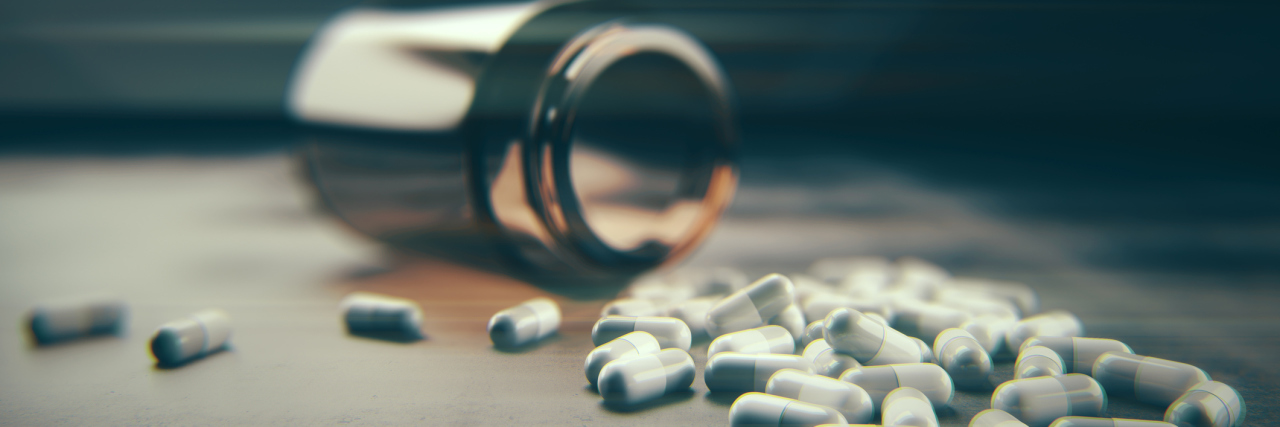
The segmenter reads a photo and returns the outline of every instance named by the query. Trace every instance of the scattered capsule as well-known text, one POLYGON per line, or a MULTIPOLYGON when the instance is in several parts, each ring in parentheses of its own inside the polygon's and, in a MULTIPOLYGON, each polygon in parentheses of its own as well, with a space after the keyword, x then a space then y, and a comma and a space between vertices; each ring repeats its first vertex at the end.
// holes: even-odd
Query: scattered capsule
POLYGON ((539 297, 524 302, 517 306, 502 310, 494 315, 490 320, 487 328, 491 339, 495 346, 506 348, 520 347, 540 340, 557 332, 560 324, 561 314, 558 305, 553 301, 547 298, 539 297))
POLYGON ((1209 375, 1199 368, 1192 365, 1168 360, 1113 351, 1104 353, 1097 358, 1092 370, 1093 377, 1113 396, 1135 398, 1142 402, 1160 406, 1167 406, 1201 382, 1210 381, 1209 375))
POLYGON ((621 405, 634 405, 649 401, 669 393, 689 389, 696 375, 695 365, 689 354, 682 350, 672 348, 653 354, 621 359, 606 364, 600 372, 597 384, 600 394, 607 403, 621 405))
POLYGON ((785 354, 793 354, 795 350, 795 341, 787 330, 779 326, 770 325, 762 327, 735 332, 723 335, 712 341, 708 347, 708 357, 723 352, 732 352, 748 354, 768 353, 785 354))
POLYGON ((817 259, 809 268, 809 273, 815 277, 830 283, 840 282, 852 275, 873 275, 881 278, 882 282, 889 282, 893 271, 887 258, 872 256, 855 256, 853 257, 832 257, 817 259))
POLYGON ((1025 349, 1032 346, 1042 346, 1051 349, 1060 356, 1069 373, 1083 373, 1089 375, 1097 358, 1106 352, 1113 351, 1133 354, 1132 348, 1122 342, 1110 339, 1075 337, 1056 337, 1036 336, 1026 340, 1021 348, 1025 349))
POLYGON ((681 320, 689 327, 691 334, 698 335, 703 335, 707 334, 706 323, 706 313, 722 298, 718 296, 712 296, 708 297, 700 297, 687 300, 674 306, 669 312, 669 316, 681 320))
POLYGON ((866 366, 844 372, 839 379, 860 386, 870 394, 874 403, 879 407, 887 394, 894 389, 901 387, 911 387, 923 393, 936 408, 947 406, 954 396, 954 387, 951 377, 938 365, 923 363, 912 363, 877 366, 866 366))
POLYGON ((921 363, 937 363, 938 361, 934 354, 933 350, 924 341, 918 338, 912 337, 910 338, 915 341, 921 352, 922 358, 921 363))
POLYGON ((816 320, 807 325, 800 339, 802 347, 806 347, 815 340, 819 339, 823 339, 823 333, 822 320, 816 320))
POLYGON ((792 369, 784 369, 774 373, 767 383, 765 390, 767 394, 795 399, 800 401, 833 408, 840 412, 849 423, 866 423, 871 421, 875 413, 875 407, 868 393, 859 386, 824 376, 812 374, 792 369))
POLYGON ((994 357, 1006 348, 1005 339, 1008 332, 1016 324, 1017 320, 991 316, 978 316, 960 325, 959 328, 970 332, 988 354, 994 357))
POLYGON ((629 333, 598 346, 587 355, 584 367, 585 374, 590 384, 595 387, 601 371, 605 365, 611 362, 627 358, 658 353, 661 349, 659 342, 655 337, 647 332, 638 331, 629 333))
POLYGON ((1199 384, 1185 393, 1170 405, 1165 414, 1164 421, 1181 427, 1241 427, 1246 416, 1246 408, 1244 400, 1236 390, 1226 384, 1215 381, 1208 381, 1199 384))
POLYGON ((1130 419, 1086 417, 1076 416, 1060 417, 1052 423, 1049 427, 1176 427, 1169 423, 1160 421, 1130 419))
POLYGON ((820 320, 825 319, 833 310, 841 308, 849 308, 865 313, 876 313, 886 318, 892 318, 896 315, 892 307, 885 301, 881 299, 854 298, 846 296, 827 293, 809 296, 803 303, 803 312, 807 319, 820 320))
POLYGON ((787 277, 777 274, 769 274, 744 288, 724 298, 708 311, 706 319, 706 327, 709 335, 714 337, 724 334, 763 326, 770 319, 779 314, 794 302, 794 286, 787 277))
POLYGON ((207 309, 192 314, 185 318, 169 322, 160 326, 151 340, 151 350, 160 365, 179 365, 203 356, 222 350, 226 345, 231 333, 230 320, 226 313, 217 309, 207 309))
POLYGON ((48 303, 33 308, 28 319, 29 326, 36 343, 43 345, 93 335, 122 335, 126 327, 127 307, 123 301, 108 299, 88 299, 48 303))
POLYGON ((1027 425, 1003 410, 997 409, 988 409, 980 412, 973 417, 967 427, 1027 427, 1027 425))
POLYGON ((1014 378, 1019 379, 1046 376, 1058 376, 1066 373, 1065 363, 1058 353, 1046 347, 1037 345, 1024 348, 1018 355, 1014 369, 1014 378))
POLYGON ((918 344, 909 337, 891 328, 885 324, 869 318, 856 310, 841 308, 831 312, 823 322, 824 338, 830 346, 838 351, 852 356, 864 365, 878 365, 898 363, 917 363, 923 360, 923 354, 918 344))
POLYGON ((829 424, 847 427, 848 421, 835 409, 825 406, 812 404, 788 398, 760 393, 747 393, 738 397, 731 406, 729 417, 731 426, 736 427, 784 426, 807 427, 829 424))
POLYGON ((594 344, 599 345, 635 331, 647 332, 657 339, 663 349, 670 348, 678 348, 687 352, 691 346, 692 335, 689 327, 683 322, 678 319, 670 317, 642 317, 608 316, 597 321, 592 330, 592 339, 594 344))
POLYGON ((1017 306, 1011 301, 961 289, 951 288, 944 288, 937 291, 935 298, 939 304, 959 310, 973 317, 984 316, 990 316, 1017 321, 1020 317, 1020 312, 1017 306))
POLYGON ((933 342, 941 331, 956 327, 971 319, 970 315, 958 309, 937 304, 914 302, 907 302, 895 307, 897 313, 892 324, 894 328, 908 335, 917 337, 928 342, 933 342))
POLYGON ((647 276, 638 279, 627 287, 625 294, 629 299, 655 301, 665 303, 674 303, 686 300, 695 296, 695 291, 692 287, 671 281, 667 277, 647 276))
POLYGON ((734 292, 747 286, 750 282, 750 278, 739 270, 729 267, 717 267, 708 269, 690 269, 678 270, 667 275, 667 281, 685 286, 692 290, 695 295, 705 296, 714 295, 721 296, 734 292))
POLYGON ((1060 310, 1056 310, 1025 318, 1014 325, 1008 332, 1006 336, 1006 343, 1009 349, 1013 351, 1019 350, 1027 339, 1038 336, 1076 337, 1084 334, 1084 326, 1077 317, 1069 312, 1060 310))
POLYGON ((1009 300, 1017 306, 1022 317, 1031 316, 1039 311, 1039 300, 1036 292, 1026 285, 1021 283, 997 281, 985 279, 953 278, 950 283, 951 288, 961 289, 984 293, 1009 300))
POLYGON ((801 337, 806 326, 805 320, 805 316, 798 306, 792 304, 785 309, 779 314, 768 321, 768 325, 775 325, 783 327, 795 338, 801 337))
MULTIPOLYGON (((786 275, 791 280, 794 287, 796 302, 801 303, 809 301, 810 298, 816 295, 835 295, 835 288, 830 284, 809 276, 798 274, 786 275)), ((803 303, 800 308, 804 308, 803 303)))
POLYGON ((1046 427, 1054 420, 1060 417, 1074 415, 1097 416, 1105 412, 1107 401, 1103 387, 1094 379, 1082 374, 1068 374, 1054 377, 1037 377, 1007 381, 996 388, 991 401, 992 408, 1005 411, 1031 427, 1046 427))
POLYGON ((348 333, 388 333, 410 338, 422 338, 421 323, 424 315, 418 304, 410 300, 363 292, 355 292, 343 298, 339 305, 348 333))
POLYGON ((993 370, 993 364, 991 358, 973 336, 962 329, 953 328, 942 331, 938 336, 934 344, 934 349, 933 353, 939 365, 949 374, 957 388, 966 389, 977 389, 987 387, 990 383, 989 378, 993 370))
POLYGON ((802 356, 808 361, 813 364, 816 374, 829 377, 836 378, 849 369, 858 368, 862 366, 853 358, 847 355, 841 354, 836 352, 828 345, 824 339, 816 339, 803 349, 802 356))
POLYGON ((883 402, 882 411, 882 424, 890 426, 939 427, 939 422, 928 398, 919 390, 909 387, 900 387, 888 393, 883 402))
POLYGON ((612 301, 606 304, 602 309, 600 316, 601 318, 613 315, 622 316, 638 317, 645 316, 659 316, 665 314, 665 310, 653 301, 647 299, 629 298, 624 298, 612 301))
POLYGON ((742 392, 747 391, 764 391, 770 377, 776 372, 783 369, 795 369, 810 373, 815 372, 812 364, 801 356, 776 354, 746 354, 727 352, 716 354, 708 359, 704 372, 704 381, 710 391, 742 392))

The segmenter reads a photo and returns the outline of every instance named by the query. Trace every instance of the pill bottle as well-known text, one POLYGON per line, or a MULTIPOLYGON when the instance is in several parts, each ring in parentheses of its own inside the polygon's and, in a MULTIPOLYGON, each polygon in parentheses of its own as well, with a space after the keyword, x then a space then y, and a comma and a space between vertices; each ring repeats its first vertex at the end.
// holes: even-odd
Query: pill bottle
POLYGON ((674 25, 616 13, 547 13, 571 5, 561 2, 527 3, 424 8, 390 3, 369 3, 341 12, 317 31, 295 68, 287 97, 288 112, 306 127, 306 142, 297 150, 300 163, 326 209, 360 232, 394 247, 534 279, 614 280, 680 260, 707 237, 731 199, 737 184, 737 138, 730 85, 715 57, 700 41, 674 25))

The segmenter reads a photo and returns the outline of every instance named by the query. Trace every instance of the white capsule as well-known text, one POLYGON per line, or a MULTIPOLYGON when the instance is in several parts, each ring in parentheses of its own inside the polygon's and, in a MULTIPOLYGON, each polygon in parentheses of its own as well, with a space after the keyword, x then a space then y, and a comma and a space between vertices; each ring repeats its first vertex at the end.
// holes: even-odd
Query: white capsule
POLYGON ((877 365, 899 363, 920 363, 923 359, 923 354, 918 344, 909 337, 889 327, 883 323, 871 319, 856 310, 841 308, 831 312, 823 322, 824 338, 831 347, 842 353, 850 355, 865 365, 877 365))
POLYGON ((634 405, 649 401, 669 393, 689 389, 696 375, 695 364, 687 352, 677 349, 667 349, 654 354, 621 359, 606 364, 601 370, 597 384, 600 394, 606 403, 618 405, 634 405))
POLYGON ((764 427, 768 426, 809 427, 827 424, 839 426, 847 426, 848 422, 839 412, 832 408, 803 402, 788 398, 759 393, 747 393, 738 397, 731 406, 729 417, 731 427, 764 427))
POLYGON ((911 387, 924 393, 935 408, 940 408, 948 405, 954 396, 954 385, 949 375, 939 365, 921 363, 875 366, 866 366, 844 372, 839 379, 860 386, 870 394, 877 407, 881 406, 884 397, 891 391, 900 387, 911 387))
POLYGON ((765 391, 767 394, 789 398, 813 404, 834 408, 842 414, 847 421, 854 423, 866 423, 871 421, 875 413, 875 407, 868 393, 859 386, 824 376, 812 374, 792 369, 784 369, 775 373, 767 383, 765 391))
POLYGON ((355 292, 344 297, 339 305, 348 332, 353 334, 366 333, 387 333, 409 338, 422 338, 421 323, 424 315, 416 302, 406 299, 363 292, 355 292))
POLYGON ((849 369, 858 368, 863 366, 850 356, 838 353, 828 345, 824 339, 816 339, 803 349, 802 356, 808 361, 813 364, 816 374, 829 377, 836 378, 849 369))
POLYGON ((895 306, 896 314, 892 326, 907 335, 917 337, 928 342, 933 342, 942 330, 957 327, 971 319, 970 315, 960 310, 954 308, 936 304, 915 302, 907 302, 895 306))
POLYGON ((1046 376, 1057 376, 1067 373, 1064 362, 1058 353, 1044 346, 1023 347, 1025 348, 1019 353, 1015 363, 1014 372, 1014 378, 1019 379, 1046 376))
POLYGON ((971 333, 979 343, 991 356, 995 357, 1006 349, 1005 339, 1007 334, 1017 322, 1016 320, 990 316, 978 316, 958 326, 971 333))
POLYGON ((922 355, 921 359, 921 363, 938 363, 937 359, 929 345, 919 338, 911 337, 912 340, 916 342, 917 345, 920 349, 922 355))
POLYGON ((700 297, 687 300, 676 305, 670 310, 668 316, 679 319, 687 325, 693 335, 707 335, 706 324, 707 312, 722 298, 718 296, 712 296, 708 297, 700 297))
POLYGON ((666 280, 670 283, 677 284, 691 289, 695 295, 704 296, 714 295, 721 296, 734 292, 748 285, 750 281, 749 277, 739 270, 729 267, 717 267, 708 269, 684 269, 675 271, 666 275, 666 280))
POLYGON ((815 340, 819 339, 823 339, 823 333, 822 320, 817 320, 808 324, 800 338, 801 346, 806 347, 815 340))
POLYGON ((207 309, 192 314, 185 318, 169 322, 160 326, 151 340, 151 350, 160 365, 178 365, 221 350, 226 345, 231 333, 230 321, 226 313, 217 309, 207 309))
POLYGON ((558 305, 553 301, 547 298, 539 297, 524 302, 519 305, 498 312, 490 320, 487 328, 491 339, 495 346, 502 348, 511 348, 523 346, 540 340, 557 332, 560 324, 561 314, 558 305))
POLYGON ((809 276, 797 274, 786 275, 793 283, 796 301, 801 302, 808 301, 813 295, 832 295, 836 290, 832 285, 809 276))
POLYGON ((798 306, 792 304, 785 309, 779 314, 770 319, 767 323, 770 325, 780 326, 784 328, 795 338, 801 337, 806 326, 805 317, 803 313, 798 306))
POLYGON ((1092 370, 1093 376, 1112 396, 1134 398, 1145 403, 1161 406, 1167 406, 1201 382, 1210 381, 1209 375, 1199 368, 1192 365, 1168 360, 1113 351, 1104 353, 1097 358, 1092 370))
POLYGON ((886 318, 894 318, 896 312, 885 299, 854 298, 846 296, 827 293, 811 295, 803 301, 804 313, 807 319, 816 320, 822 320, 834 310, 840 308, 849 308, 865 313, 876 313, 886 318))
POLYGON ((590 384, 595 388, 600 373, 604 366, 611 362, 627 358, 658 353, 662 349, 654 336, 646 332, 632 332, 605 343, 595 348, 587 355, 584 367, 585 374, 590 384))
POLYGON ((1081 374, 1068 374, 1054 377, 1037 377, 1007 381, 996 388, 991 401, 992 408, 1006 411, 1031 427, 1046 427, 1057 418, 1070 415, 1097 416, 1105 412, 1107 401, 1105 392, 1098 382, 1088 376, 1081 374))
POLYGON ((993 370, 993 364, 991 358, 973 336, 962 329, 952 328, 943 331, 938 336, 934 344, 934 355, 940 365, 951 377, 956 387, 963 389, 978 389, 987 387, 990 383, 989 378, 993 370))
POLYGON ((724 334, 763 326, 770 319, 779 314, 794 302, 794 286, 787 277, 777 274, 769 274, 744 288, 724 298, 708 311, 706 319, 706 327, 709 335, 714 337, 724 334))
POLYGON ((1056 337, 1036 336, 1026 340, 1021 348, 1025 349, 1032 346, 1042 346, 1054 351, 1060 356, 1069 373, 1082 373, 1090 376, 1095 360, 1105 352, 1114 351, 1133 354, 1132 348, 1122 342, 1110 339, 1075 337, 1056 337))
POLYGON ((1130 419, 1086 417, 1076 416, 1060 417, 1052 423, 1049 427, 1176 427, 1169 423, 1160 421, 1130 419))
POLYGON ((636 279, 629 285, 624 293, 629 299, 656 301, 664 303, 675 303, 689 299, 695 296, 694 288, 670 280, 666 277, 650 275, 636 279))
POLYGON ((601 318, 613 315, 622 316, 638 317, 645 316, 659 316, 665 314, 665 310, 658 304, 653 301, 645 299, 629 298, 625 298, 612 301, 608 303, 602 308, 600 316, 601 318))
POLYGON ((82 299, 47 303, 33 308, 28 319, 30 329, 37 344, 48 344, 93 335, 123 335, 126 327, 127 307, 123 301, 111 299, 82 299))
POLYGON ((954 278, 949 282, 952 288, 984 293, 1011 301, 1018 307, 1021 316, 1026 317, 1039 312, 1039 300, 1036 292, 1026 285, 1021 283, 997 281, 985 279, 954 278))
POLYGON ((884 282, 888 282, 893 272, 890 263, 886 258, 870 256, 856 256, 854 257, 832 257, 817 259, 809 268, 809 273, 819 279, 831 283, 840 282, 851 275, 861 275, 882 277, 884 282))
POLYGON ((1084 335, 1084 326, 1077 317, 1069 312, 1061 310, 1056 310, 1025 318, 1013 326, 1006 335, 1006 344, 1010 350, 1015 351, 1021 348, 1024 342, 1031 337, 1040 336, 1074 337, 1084 335))
POLYGON ((966 290, 954 288, 942 288, 937 291, 935 297, 937 303, 946 306, 960 310, 973 317, 984 316, 990 316, 1017 321, 1020 317, 1020 311, 1016 305, 1009 300, 966 290))
POLYGON ((784 369, 795 369, 810 373, 815 372, 812 364, 800 356, 776 354, 746 354, 725 352, 716 354, 708 359, 704 371, 704 381, 710 391, 721 392, 764 391, 768 380, 775 372, 784 369))
POLYGON ((1181 427, 1241 427, 1246 417, 1246 406, 1244 400, 1236 390, 1226 384, 1215 381, 1207 381, 1197 385, 1182 395, 1168 407, 1164 417, 1164 421, 1181 427))
POLYGON ((936 415, 927 397, 920 391, 911 387, 901 387, 890 392, 884 399, 882 410, 882 424, 890 426, 938 427, 939 425, 936 415))
POLYGON ((795 350, 795 341, 787 330, 779 326, 770 325, 762 327, 735 332, 723 335, 713 340, 708 347, 708 357, 723 352, 732 352, 748 354, 773 353, 778 354, 793 354, 795 350))
POLYGON ((594 344, 599 345, 630 333, 638 331, 647 332, 657 339, 663 349, 670 348, 678 348, 687 352, 691 346, 692 335, 689 327, 683 322, 678 319, 670 317, 643 317, 610 316, 597 320, 592 330, 592 339, 594 344))
POLYGON ((1027 427, 1027 425, 1003 410, 995 409, 988 409, 980 412, 973 417, 967 427, 1027 427))

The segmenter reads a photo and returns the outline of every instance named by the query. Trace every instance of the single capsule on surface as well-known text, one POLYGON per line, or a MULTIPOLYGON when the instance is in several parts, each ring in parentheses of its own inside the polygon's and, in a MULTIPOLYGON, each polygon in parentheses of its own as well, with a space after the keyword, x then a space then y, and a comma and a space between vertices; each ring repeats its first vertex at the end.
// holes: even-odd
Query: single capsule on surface
POLYGON ((958 309, 938 304, 909 301, 895 306, 897 314, 893 321, 893 327, 907 335, 917 337, 927 342, 933 342, 941 331, 957 327, 971 319, 970 315, 958 309))
POLYGON ((730 425, 734 427, 782 426, 809 427, 827 424, 847 427, 848 421, 836 410, 826 406, 812 404, 788 398, 761 393, 747 393, 738 397, 730 407, 730 425))
POLYGON ((910 338, 915 341, 920 350, 922 355, 921 360, 922 363, 936 363, 938 362, 932 349, 922 340, 918 338, 912 337, 910 338))
POLYGON ((765 388, 767 394, 784 397, 833 408, 840 412, 849 423, 870 423, 875 413, 875 407, 868 393, 859 386, 824 376, 812 374, 792 369, 783 369, 772 375, 765 388))
POLYGON ((513 348, 523 346, 540 340, 557 332, 560 324, 561 316, 558 305, 553 301, 544 297, 538 297, 524 302, 519 305, 498 312, 490 320, 487 328, 491 339, 495 346, 502 348, 513 348))
POLYGON ((856 310, 841 308, 831 312, 823 322, 824 338, 831 347, 842 353, 850 355, 864 365, 879 365, 899 363, 920 363, 923 359, 923 354, 918 344, 909 337, 891 328, 885 324, 869 318, 856 310))
POLYGON ((704 381, 710 391, 721 392, 764 391, 770 377, 780 369, 795 369, 808 373, 814 373, 813 366, 801 356, 776 354, 746 354, 726 352, 717 354, 709 358, 704 369, 704 381))
POLYGON ((681 320, 689 327, 691 334, 696 335, 703 335, 707 334, 706 323, 706 318, 707 312, 722 298, 718 296, 710 296, 708 297, 700 297, 687 300, 676 305, 669 311, 669 316, 681 320))
POLYGON ((1027 425, 1003 410, 995 409, 988 409, 980 412, 973 417, 968 425, 970 427, 1027 427, 1027 425))
POLYGON ((876 313, 885 318, 894 318, 896 313, 889 303, 882 299, 855 298, 842 295, 826 293, 828 294, 818 294, 809 296, 803 303, 803 311, 807 319, 818 320, 824 320, 834 309, 846 308, 853 309, 863 313, 876 313))
POLYGON ((960 325, 959 328, 970 332, 989 355, 995 357, 1006 349, 1005 339, 1007 334, 1017 322, 1017 319, 1012 319, 990 316, 978 316, 960 325))
POLYGON ((1058 418, 1049 427, 1175 427, 1167 422, 1160 421, 1129 419, 1070 416, 1058 418))
POLYGON ((160 326, 151 340, 151 350, 160 365, 178 365, 218 351, 224 348, 231 334, 230 320, 226 313, 217 309, 208 309, 191 314, 185 318, 169 322, 160 326))
POLYGON ((646 332, 632 332, 598 346, 587 355, 584 367, 586 376, 590 384, 595 388, 600 373, 604 366, 611 362, 627 358, 658 353, 661 349, 659 342, 650 334, 646 332))
POLYGON ((813 364, 816 374, 833 378, 837 378, 844 372, 849 369, 858 368, 863 366, 850 356, 838 353, 828 345, 824 339, 817 339, 804 348, 801 356, 813 364))
POLYGON ((987 387, 990 383, 989 378, 993 370, 993 364, 991 358, 973 336, 962 329, 952 328, 943 331, 938 336, 934 344, 934 355, 938 363, 949 375, 957 388, 966 389, 976 389, 987 387))
POLYGON ((678 348, 687 352, 690 348, 692 337, 690 329, 684 322, 672 317, 643 317, 609 316, 597 321, 592 330, 592 340, 595 345, 599 345, 630 333, 640 331, 649 333, 657 340, 663 349, 670 348, 678 348))
POLYGON ((635 405, 655 399, 665 394, 689 389, 696 375, 695 364, 687 352, 679 349, 667 349, 654 354, 621 359, 606 364, 600 372, 597 384, 600 394, 606 403, 620 405, 635 405))
POLYGON ((910 387, 901 387, 890 392, 884 399, 882 410, 882 423, 888 426, 938 427, 939 423, 928 398, 920 391, 910 387))
POLYGON ((1008 332, 1006 336, 1006 344, 1010 350, 1015 351, 1019 350, 1028 338, 1039 336, 1074 337, 1084 335, 1084 326, 1077 317, 1069 312, 1061 310, 1056 310, 1025 318, 1015 324, 1008 332))
POLYGON ((1159 406, 1167 406, 1198 384, 1210 380, 1209 375, 1199 368, 1188 364, 1162 359, 1121 352, 1106 352, 1097 358, 1092 372, 1094 377, 1111 396, 1134 398, 1142 402, 1159 406))
POLYGON ((49 344, 92 335, 122 335, 126 328, 127 306, 123 301, 111 299, 88 299, 48 303, 34 307, 29 314, 28 321, 32 336, 37 344, 49 344))
POLYGON ((640 317, 645 316, 660 316, 665 314, 665 310, 653 301, 645 299, 631 298, 624 298, 612 301, 606 304, 602 309, 600 316, 602 318, 613 315, 620 316, 640 317))
POLYGON ((797 338, 801 337, 806 326, 804 313, 796 305, 792 304, 786 308, 783 312, 774 317, 767 322, 770 325, 774 325, 783 327, 790 333, 793 338, 797 338))
POLYGON ((1042 346, 1054 351, 1060 356, 1069 373, 1081 373, 1091 376, 1093 366, 1097 358, 1106 352, 1113 351, 1132 354, 1132 349, 1122 342, 1110 339, 1075 337, 1056 337, 1036 336, 1026 340, 1021 348, 1023 349, 1033 346, 1042 346))
POLYGON ((421 328, 423 314, 419 305, 411 300, 363 292, 356 292, 345 296, 339 304, 348 333, 388 333, 410 338, 423 338, 421 328))
POLYGON ((1199 384, 1186 392, 1169 406, 1164 417, 1164 421, 1181 427, 1241 427, 1246 416, 1246 405, 1240 394, 1233 388, 1223 383, 1215 381, 1208 381, 1199 384))
POLYGON ((723 352, 732 352, 750 354, 766 353, 791 354, 795 353, 795 340, 785 328, 778 326, 771 325, 762 327, 735 332, 723 335, 713 340, 708 347, 708 357, 723 352))
POLYGON ((816 320, 807 325, 800 339, 801 345, 802 347, 806 347, 815 340, 819 339, 823 339, 823 333, 822 320, 816 320))
POLYGON ((1087 416, 1097 416, 1106 411, 1107 399, 1102 386, 1091 377, 1081 374, 1067 374, 1061 376, 1028 378, 1007 381, 996 388, 991 401, 992 408, 1005 411, 1031 427, 1046 427, 1054 420, 1061 417, 1074 415, 1087 416))
POLYGON ((769 274, 744 288, 731 294, 720 301, 707 312, 706 327, 709 335, 713 337, 728 333, 764 326, 768 320, 781 313, 794 302, 794 286, 787 277, 777 274, 769 274))
POLYGON ((1019 353, 1015 363, 1014 372, 1014 378, 1019 379, 1046 376, 1058 376, 1066 373, 1065 364, 1058 353, 1046 347, 1039 346, 1026 347, 1019 353))
POLYGON ((876 406, 880 407, 885 396, 891 391, 900 387, 911 387, 923 393, 936 409, 949 405, 954 395, 954 387, 951 377, 939 366, 934 364, 914 363, 877 366, 866 366, 844 372, 839 379, 859 386, 868 392, 876 406))

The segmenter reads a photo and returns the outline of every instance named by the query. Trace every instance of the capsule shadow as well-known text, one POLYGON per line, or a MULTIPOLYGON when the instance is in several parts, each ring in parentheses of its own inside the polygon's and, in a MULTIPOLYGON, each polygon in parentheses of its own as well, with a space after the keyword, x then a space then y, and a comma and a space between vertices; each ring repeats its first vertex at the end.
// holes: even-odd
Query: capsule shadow
POLYGON ((496 351, 503 353, 514 354, 521 354, 531 352, 540 348, 545 345, 561 340, 561 334, 557 333, 538 341, 517 347, 506 347, 495 345, 492 348, 496 351))
POLYGON ((720 392, 710 391, 705 394, 705 400, 713 404, 721 406, 729 406, 740 396, 746 392, 720 392))
POLYGON ((631 413, 643 411, 659 407, 687 401, 691 399, 695 393, 690 389, 668 393, 656 399, 636 405, 628 405, 601 401, 601 406, 610 412, 621 413, 631 413))
POLYGON ((428 339, 425 335, 412 334, 408 334, 400 332, 378 331, 348 331, 349 335, 368 339, 405 344, 408 344, 428 339))
POLYGON ((229 345, 225 345, 217 349, 212 350, 199 356, 187 359, 177 363, 168 363, 157 361, 154 365, 154 369, 159 370, 171 370, 181 368, 186 366, 213 356, 232 351, 234 349, 229 345))
POLYGON ((599 396, 599 393, 596 387, 589 383, 583 387, 585 391, 586 390, 591 394, 593 394, 599 396))

